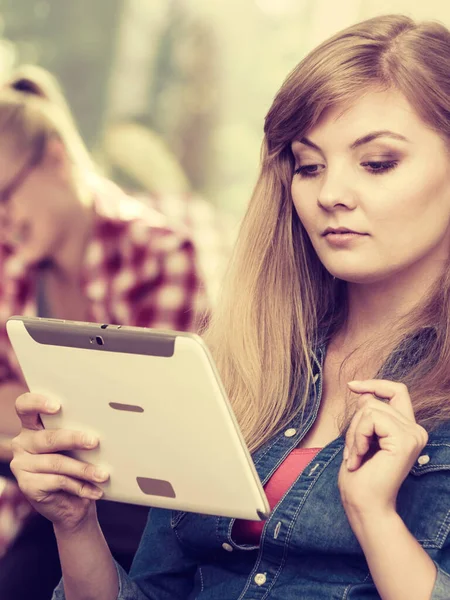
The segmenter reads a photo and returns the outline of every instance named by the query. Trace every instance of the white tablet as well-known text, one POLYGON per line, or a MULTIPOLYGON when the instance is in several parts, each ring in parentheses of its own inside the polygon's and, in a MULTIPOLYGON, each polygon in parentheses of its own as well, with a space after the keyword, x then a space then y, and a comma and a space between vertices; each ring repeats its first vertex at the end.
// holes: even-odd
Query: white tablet
POLYGON ((77 451, 73 454, 82 460, 107 467, 111 479, 103 486, 105 499, 185 511, 256 520, 267 519, 270 508, 250 455, 246 447, 210 354, 200 337, 193 334, 111 325, 36 318, 12 317, 7 323, 8 334, 30 391, 56 398, 63 406, 57 415, 41 415, 45 428, 61 428, 85 431, 99 436, 100 446, 92 451, 77 451))

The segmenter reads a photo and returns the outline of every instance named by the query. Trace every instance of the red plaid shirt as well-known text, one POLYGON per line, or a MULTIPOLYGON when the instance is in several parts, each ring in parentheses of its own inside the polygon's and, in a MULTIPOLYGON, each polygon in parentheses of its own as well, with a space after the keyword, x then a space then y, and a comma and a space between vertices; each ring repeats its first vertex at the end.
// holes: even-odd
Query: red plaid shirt
MULTIPOLYGON (((95 218, 94 233, 86 252, 82 284, 84 293, 88 301, 88 321, 179 330, 195 330, 206 310, 207 301, 200 275, 196 250, 187 229, 182 222, 166 217, 153 208, 150 203, 130 197, 110 182, 95 177, 92 182, 95 194, 95 218)), ((27 268, 4 246, 0 246, 0 384, 6 381, 20 379, 19 370, 6 333, 6 320, 12 315, 38 315, 36 272, 27 268)), ((0 477, 0 557, 4 554, 27 518, 32 512, 31 507, 13 481, 7 481, 0 477)))
POLYGON ((222 279, 231 255, 238 229, 240 219, 218 208, 201 196, 190 193, 165 194, 141 196, 143 200, 153 208, 162 213, 177 226, 181 226, 187 229, 197 251, 199 265, 202 272, 210 303, 213 307, 220 296, 222 279))
MULTIPOLYGON (((88 321, 166 329, 195 331, 207 306, 206 294, 201 279, 196 249, 187 228, 183 227, 154 209, 150 204, 128 196, 112 183, 96 177, 92 182, 95 194, 95 217, 94 232, 86 252, 82 281, 83 291, 88 301, 88 321)), ((37 284, 36 273, 23 265, 4 246, 0 248, 0 384, 5 381, 18 378, 18 368, 6 334, 6 320, 12 315, 37 315, 37 284)))

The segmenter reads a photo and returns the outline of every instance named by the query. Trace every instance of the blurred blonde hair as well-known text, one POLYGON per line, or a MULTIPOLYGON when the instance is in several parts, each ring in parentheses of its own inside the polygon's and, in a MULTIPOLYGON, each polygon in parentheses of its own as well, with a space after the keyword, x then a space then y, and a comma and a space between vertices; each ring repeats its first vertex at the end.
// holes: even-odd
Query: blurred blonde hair
POLYGON ((11 149, 18 155, 30 155, 37 160, 42 157, 47 141, 52 137, 56 136, 62 141, 73 164, 81 169, 94 170, 94 164, 78 131, 71 112, 60 86, 55 77, 43 68, 33 65, 23 65, 15 71, 9 79, 0 87, 0 135, 2 139, 11 145, 11 149))
MULTIPOLYGON (((252 452, 283 428, 294 415, 304 411, 312 376, 311 349, 316 346, 319 330, 329 340, 345 323, 347 312, 345 282, 334 279, 321 264, 293 207, 290 189, 294 166, 290 145, 293 139, 301 139, 318 121, 326 109, 350 104, 367 92, 394 88, 402 92, 424 121, 445 139, 450 139, 450 32, 442 25, 432 22, 416 23, 405 15, 389 15, 371 19, 348 28, 318 46, 290 74, 277 95, 266 117, 260 174, 243 222, 219 303, 204 337, 214 356, 248 446, 252 452)), ((426 338, 424 351, 416 366, 400 377, 408 386, 418 421, 429 429, 450 418, 450 270, 446 271, 419 307, 398 323, 389 337, 370 340, 370 350, 375 358, 385 357, 401 340, 426 327, 434 327, 435 335, 426 338)), ((342 430, 348 425, 348 414, 342 430)))

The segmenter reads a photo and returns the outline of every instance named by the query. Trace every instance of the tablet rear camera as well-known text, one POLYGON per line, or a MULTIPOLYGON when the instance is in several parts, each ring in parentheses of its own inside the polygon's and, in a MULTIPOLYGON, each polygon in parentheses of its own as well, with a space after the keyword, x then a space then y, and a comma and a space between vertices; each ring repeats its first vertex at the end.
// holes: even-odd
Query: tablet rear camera
POLYGON ((104 341, 102 337, 100 336, 96 336, 95 341, 96 339, 97 344, 101 346, 104 345, 104 341))

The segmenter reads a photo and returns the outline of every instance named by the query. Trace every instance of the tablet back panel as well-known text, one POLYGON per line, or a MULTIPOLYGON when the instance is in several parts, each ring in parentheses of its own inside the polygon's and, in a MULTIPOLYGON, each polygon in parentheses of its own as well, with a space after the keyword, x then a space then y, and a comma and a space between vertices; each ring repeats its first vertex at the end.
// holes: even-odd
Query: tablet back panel
POLYGON ((109 325, 103 330, 100 325, 33 318, 14 317, 8 321, 7 329, 30 391, 57 398, 63 407, 58 415, 42 417, 46 428, 64 428, 91 432, 100 437, 100 447, 92 451, 76 451, 75 455, 82 460, 105 466, 111 474, 109 482, 104 485, 105 498, 117 501, 247 519, 260 519, 269 513, 269 506, 252 461, 240 434, 214 366, 204 343, 195 335, 109 325))

